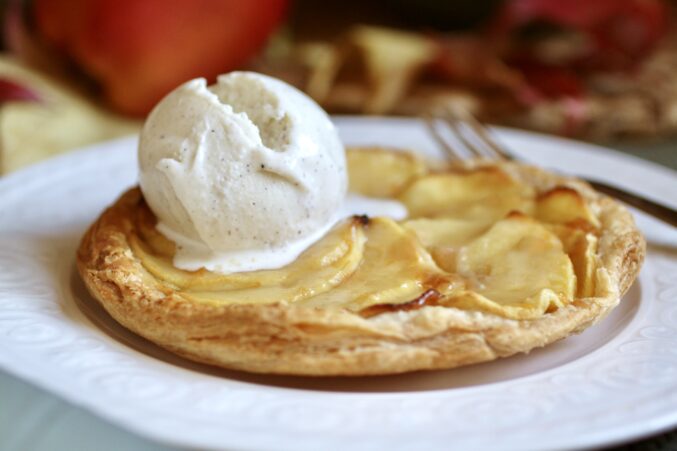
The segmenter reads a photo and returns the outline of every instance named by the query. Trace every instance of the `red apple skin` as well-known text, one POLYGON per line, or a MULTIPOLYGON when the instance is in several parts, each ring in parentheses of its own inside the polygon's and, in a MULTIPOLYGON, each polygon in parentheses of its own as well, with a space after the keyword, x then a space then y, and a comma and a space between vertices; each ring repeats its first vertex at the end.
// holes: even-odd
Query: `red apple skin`
POLYGON ((205 77, 211 81, 219 74, 233 70, 245 63, 263 46, 270 35, 285 16, 289 0, 34 0, 34 13, 36 26, 43 39, 72 58, 77 65, 101 84, 106 97, 114 108, 123 113, 140 116, 146 114, 167 93, 181 83, 196 77, 205 77))
POLYGON ((32 90, 28 87, 16 82, 16 81, 2 77, 0 80, 0 107, 5 103, 12 102, 41 102, 42 100, 38 93, 32 90))

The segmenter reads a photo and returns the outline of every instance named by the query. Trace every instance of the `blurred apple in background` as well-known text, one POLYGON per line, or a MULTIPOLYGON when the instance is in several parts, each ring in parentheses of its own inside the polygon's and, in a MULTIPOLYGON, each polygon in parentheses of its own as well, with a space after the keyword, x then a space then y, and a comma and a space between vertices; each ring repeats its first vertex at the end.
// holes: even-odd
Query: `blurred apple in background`
POLYGON ((0 0, 0 21, 3 25, 2 37, 4 52, 0 53, 0 175, 47 157, 75 148, 137 132, 142 118, 162 96, 186 80, 197 77, 215 78, 219 74, 245 66, 265 45, 267 40, 284 18, 290 0, 0 0))
POLYGON ((44 43, 71 60, 77 67, 99 83, 105 97, 116 110, 123 113, 140 116, 148 113, 161 97, 182 82, 200 76, 212 79, 218 75, 241 67, 262 48, 271 34, 284 18, 289 0, 142 0, 34 0, 32 12, 37 33, 44 43))

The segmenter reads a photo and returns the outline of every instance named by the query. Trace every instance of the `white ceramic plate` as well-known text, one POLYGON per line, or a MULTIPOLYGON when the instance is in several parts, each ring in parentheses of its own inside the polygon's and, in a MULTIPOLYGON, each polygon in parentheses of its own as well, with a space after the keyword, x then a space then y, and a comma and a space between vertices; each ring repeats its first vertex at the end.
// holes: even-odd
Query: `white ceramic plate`
MULTIPOLYGON (((652 434, 677 424, 677 233, 642 215, 638 220, 650 243, 647 260, 639 279, 617 309, 601 323, 582 334, 529 354, 461 369, 386 377, 321 379, 259 376, 221 370, 187 362, 137 337, 112 322, 91 299, 74 273, 74 251, 85 228, 124 190, 136 182, 135 138, 107 143, 48 161, 0 180, 0 367, 130 430, 165 443, 198 448, 263 449, 495 449, 573 449, 615 443, 652 434)), ((539 164, 606 179, 677 206, 677 178, 672 171, 597 147, 523 132, 500 130, 502 140, 524 157, 539 164)), ((433 155, 436 149, 419 122, 403 119, 361 119, 345 117, 336 119, 346 143, 405 146, 433 155)))

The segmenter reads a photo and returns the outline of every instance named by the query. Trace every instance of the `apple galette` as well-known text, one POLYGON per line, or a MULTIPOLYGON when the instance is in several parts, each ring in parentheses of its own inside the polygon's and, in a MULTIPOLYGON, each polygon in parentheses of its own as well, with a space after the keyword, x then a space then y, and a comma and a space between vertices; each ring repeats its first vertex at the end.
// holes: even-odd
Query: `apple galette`
POLYGON ((353 148, 347 152, 350 191, 372 197, 395 199, 405 205, 409 215, 399 222, 383 217, 354 216, 341 221, 290 265, 277 269, 225 274, 177 269, 171 262, 176 246, 155 229, 156 219, 137 188, 127 192, 95 222, 83 239, 77 257, 79 271, 92 294, 118 322, 138 334, 189 359, 224 367, 255 372, 307 375, 368 375, 455 367, 526 352, 579 332, 603 318, 618 302, 637 276, 644 255, 645 243, 627 210, 615 201, 595 193, 587 184, 524 165, 475 162, 462 166, 431 164, 413 154, 384 149, 353 148))

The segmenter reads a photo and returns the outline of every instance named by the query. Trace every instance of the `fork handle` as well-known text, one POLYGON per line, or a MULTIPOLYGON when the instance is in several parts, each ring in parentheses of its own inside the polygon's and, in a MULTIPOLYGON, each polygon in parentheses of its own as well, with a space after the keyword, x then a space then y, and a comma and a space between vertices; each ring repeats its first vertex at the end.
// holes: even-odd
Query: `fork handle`
POLYGON ((658 219, 671 225, 677 228, 677 210, 668 207, 652 201, 643 197, 637 196, 620 189, 614 187, 594 180, 586 180, 593 188, 600 192, 620 200, 657 218, 658 219))

